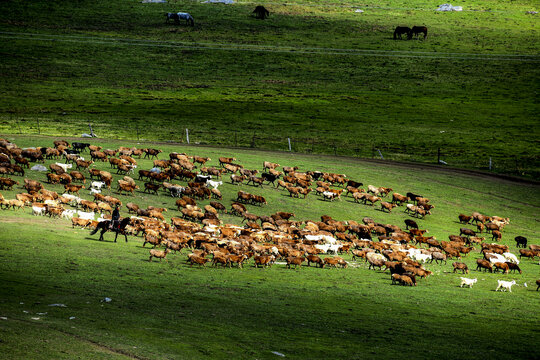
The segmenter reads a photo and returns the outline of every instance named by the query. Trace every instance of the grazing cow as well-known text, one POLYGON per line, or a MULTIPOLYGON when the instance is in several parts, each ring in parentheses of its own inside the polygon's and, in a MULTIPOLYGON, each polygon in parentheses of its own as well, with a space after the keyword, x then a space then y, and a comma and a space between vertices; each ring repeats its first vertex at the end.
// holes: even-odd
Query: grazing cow
POLYGON ((264 6, 260 5, 259 5, 253 10, 255 11, 251 12, 255 14, 255 18, 263 20, 268 17, 270 13, 264 6))
POLYGON ((460 285, 460 287, 467 286, 470 288, 477 282, 477 279, 472 279, 461 277, 460 277, 462 281, 460 285))
POLYGON ((537 256, 538 256, 537 252, 533 250, 525 249, 521 249, 519 250, 520 254, 520 259, 523 257, 525 257, 533 259, 537 256))
POLYGON ((477 266, 476 270, 483 271, 480 269, 484 269, 484 271, 490 270, 489 271, 491 274, 493 271, 492 266, 490 262, 484 259, 477 259, 477 266))
POLYGON ((460 262, 455 262, 453 263, 452 264, 453 268, 454 268, 453 272, 455 273, 457 270, 461 270, 463 274, 466 273, 468 274, 469 272, 468 266, 464 263, 460 262))
POLYGON ((460 228, 460 232, 459 236, 464 235, 468 237, 472 236, 476 236, 476 234, 473 230, 466 228, 460 228))
POLYGON ((495 262, 493 265, 495 268, 494 272, 496 272, 500 269, 501 270, 506 274, 510 273, 509 272, 509 265, 504 262, 495 262))

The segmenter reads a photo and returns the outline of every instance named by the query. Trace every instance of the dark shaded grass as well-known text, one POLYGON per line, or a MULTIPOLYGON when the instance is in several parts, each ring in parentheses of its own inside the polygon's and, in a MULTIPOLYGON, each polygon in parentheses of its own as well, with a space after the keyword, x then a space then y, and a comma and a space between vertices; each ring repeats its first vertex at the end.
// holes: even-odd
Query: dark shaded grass
MULTIPOLYGON (((489 60, 405 58, 349 55, 183 49, 79 42, 17 40, 9 38, 0 48, 2 59, 3 115, 0 121, 0 131, 7 132, 80 135, 91 121, 101 136, 118 138, 185 141, 184 129, 189 128, 194 142, 226 146, 255 147, 276 150, 287 149, 286 137, 291 137, 294 151, 366 157, 377 156, 375 149, 381 149, 385 158, 434 163, 439 146, 445 161, 455 166, 486 169, 491 156, 494 171, 535 178, 538 173, 538 158, 535 90, 539 86, 536 62, 489 60)), ((237 44, 265 46, 282 46, 287 49, 330 48, 433 52, 444 57, 446 53, 513 54, 537 55, 533 17, 523 14, 529 3, 472 3, 470 8, 495 12, 436 13, 431 11, 405 9, 404 3, 366 4, 375 8, 360 15, 352 12, 352 3, 336 4, 346 6, 269 5, 273 14, 266 22, 249 18, 252 5, 212 6, 192 2, 149 6, 124 2, 106 3, 102 2, 52 3, 12 1, 0 19, 2 30, 104 38, 142 39, 159 44, 164 41, 191 43, 237 44), (429 24, 429 41, 392 41, 391 36, 395 23, 429 24), (177 7, 197 15, 195 29, 164 23, 162 13, 177 7)), ((432 4, 413 4, 421 9, 430 8, 432 4)))

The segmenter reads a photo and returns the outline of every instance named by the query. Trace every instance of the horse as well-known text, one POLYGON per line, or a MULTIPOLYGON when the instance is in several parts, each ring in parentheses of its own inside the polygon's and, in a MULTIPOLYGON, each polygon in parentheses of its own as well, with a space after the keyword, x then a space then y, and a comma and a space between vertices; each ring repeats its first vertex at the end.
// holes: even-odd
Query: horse
POLYGON ((258 19, 262 19, 263 20, 267 17, 269 16, 269 12, 264 6, 258 5, 252 13, 253 13, 257 14, 254 16, 258 19))
POLYGON ((127 243, 127 236, 125 232, 125 227, 129 224, 131 219, 129 217, 125 217, 127 218, 122 219, 119 224, 116 228, 110 229, 111 220, 108 220, 100 222, 99 222, 95 229, 90 233, 90 235, 94 235, 97 231, 101 230, 99 241, 104 241, 103 237, 104 233, 110 230, 115 232, 116 234, 114 241, 115 242, 117 241, 117 237, 119 233, 123 234, 125 236, 125 240, 127 243))
POLYGON ((188 23, 190 26, 194 26, 194 20, 192 16, 188 13, 183 12, 179 12, 177 13, 167 13, 165 14, 166 18, 166 22, 168 22, 172 19, 177 24, 179 24, 180 20, 185 20, 187 25, 188 23))
POLYGON ((395 30, 393 35, 393 39, 396 40, 398 36, 400 40, 401 38, 402 40, 402 34, 407 34, 407 39, 411 39, 412 37, 411 29, 409 27, 397 26, 395 30))
POLYGON ((423 33, 424 35, 424 40, 427 38, 428 30, 426 26, 413 26, 412 30, 411 28, 411 33, 410 37, 412 38, 413 34, 416 38, 418 38, 420 33, 423 33))
POLYGON ((165 13, 166 19, 167 24, 169 21, 170 20, 174 20, 174 21, 177 25, 179 22, 179 17, 177 13, 165 13))

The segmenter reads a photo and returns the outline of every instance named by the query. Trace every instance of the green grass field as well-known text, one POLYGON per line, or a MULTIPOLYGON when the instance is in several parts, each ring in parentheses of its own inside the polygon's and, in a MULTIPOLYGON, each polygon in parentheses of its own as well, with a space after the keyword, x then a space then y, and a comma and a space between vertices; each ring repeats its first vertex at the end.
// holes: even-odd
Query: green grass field
POLYGON ((289 4, 261 1, 272 13, 266 21, 257 20, 250 15, 256 3, 239 2, 232 5, 208 4, 192 1, 176 1, 165 4, 149 4, 126 0, 61 2, 41 1, 5 1, 0 19, 0 87, 2 94, 0 113, 0 133, 81 136, 91 122, 98 136, 107 138, 186 141, 184 129, 189 128, 192 143, 286 151, 289 137, 294 152, 353 156, 365 158, 378 157, 378 148, 387 160, 436 163, 439 147, 442 159, 452 166, 487 170, 492 158, 492 172, 539 178, 538 116, 539 50, 537 15, 525 14, 539 6, 535 1, 458 1, 465 11, 448 13, 434 11, 439 1, 351 1, 329 2, 303 0, 289 4), (427 25, 430 33, 426 41, 394 41, 391 34, 397 25, 427 25), (165 23, 163 13, 170 11, 189 11, 195 18, 195 27, 165 23))
MULTIPOLYGON (((6 359, 70 359, 77 358, 116 359, 281 358, 274 351, 296 359, 320 359, 393 358, 397 356, 412 358, 537 358, 539 295, 534 282, 540 278, 538 260, 522 260, 523 274, 493 274, 474 271, 475 259, 481 257, 477 249, 463 260, 473 271, 466 277, 479 279, 473 289, 459 288, 461 274, 452 274, 451 260, 445 265, 426 264, 435 274, 413 288, 391 285, 389 272, 368 270, 362 261, 346 269, 320 269, 303 267, 299 270, 290 270, 279 263, 268 269, 256 269, 250 260, 243 269, 191 268, 186 263, 186 253, 167 255, 168 262, 148 262, 148 248, 142 248, 142 239, 129 236, 129 242, 112 243, 112 234, 106 233, 104 242, 100 242, 86 230, 72 229, 69 221, 32 216, 28 208, 18 211, 6 210, 0 211, 0 351, 6 359), (512 293, 494 292, 498 279, 517 280, 512 293)), ((286 166, 299 166, 301 170, 337 171, 366 185, 389 186, 399 193, 416 192, 428 197, 436 206, 432 215, 417 222, 440 240, 459 232, 458 213, 478 212, 509 217, 512 222, 504 229, 502 242, 517 254, 513 238, 521 234, 537 245, 540 190, 537 184, 427 167, 376 163, 350 158, 146 143, 95 139, 95 143, 111 149, 120 146, 157 147, 163 150, 162 158, 172 151, 211 157, 210 165, 216 165, 218 156, 234 156, 249 169, 260 169, 263 160, 274 161, 286 166)), ((295 212, 297 220, 318 219, 324 213, 338 220, 360 220, 365 216, 373 217, 375 221, 403 226, 403 220, 409 218, 400 207, 388 214, 346 198, 328 203, 311 193, 306 199, 291 199, 285 191, 266 186, 260 189, 245 185, 233 186, 225 175, 222 190, 227 207, 239 189, 264 196, 269 202, 265 207, 248 206, 249 212, 268 215, 278 210, 295 212)), ((160 192, 160 196, 144 194, 141 189, 133 196, 117 196, 124 202, 167 207, 166 218, 179 215, 172 198, 160 192)), ((9 135, 4 137, 22 146, 49 146, 55 138, 9 135)), ((28 171, 26 177, 45 182, 45 174, 28 171)), ((23 191, 17 186, 11 191, 0 191, 8 199, 23 191)), ((240 218, 223 214, 222 221, 239 224, 240 218)), ((139 170, 152 167, 150 160, 140 160, 139 170)), ((61 186, 45 184, 47 189, 61 191, 61 186)), ((110 169, 108 163, 99 163, 97 168, 110 169)), ((91 199, 84 189, 81 197, 91 199)), ((22 176, 12 177, 22 183, 22 176)))

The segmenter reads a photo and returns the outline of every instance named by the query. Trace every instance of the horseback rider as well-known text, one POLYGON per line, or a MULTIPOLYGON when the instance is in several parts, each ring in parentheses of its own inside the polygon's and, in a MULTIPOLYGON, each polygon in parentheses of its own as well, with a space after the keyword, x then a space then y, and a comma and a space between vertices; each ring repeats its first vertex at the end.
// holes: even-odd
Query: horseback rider
POLYGON ((111 230, 117 228, 118 226, 119 221, 120 217, 119 207, 117 204, 116 206, 112 213, 112 218, 110 228, 111 230))

